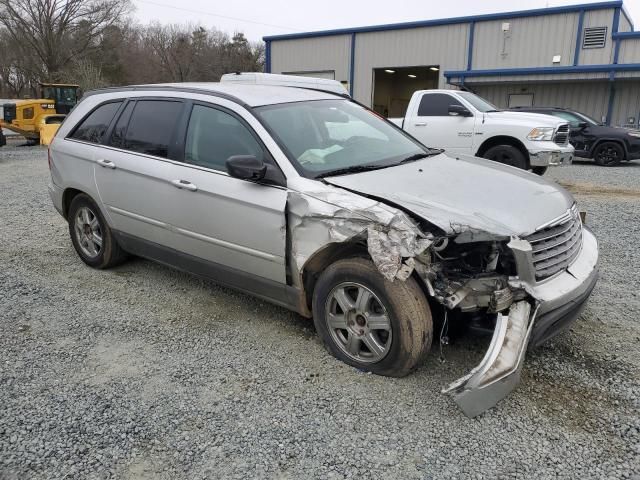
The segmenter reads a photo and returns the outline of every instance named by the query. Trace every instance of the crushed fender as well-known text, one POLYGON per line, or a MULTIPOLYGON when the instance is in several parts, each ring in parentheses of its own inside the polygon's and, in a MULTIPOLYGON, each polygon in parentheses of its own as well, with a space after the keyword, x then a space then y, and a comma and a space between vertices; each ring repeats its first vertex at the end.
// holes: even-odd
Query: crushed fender
POLYGON ((377 201, 368 199, 337 188, 328 194, 327 191, 307 193, 290 192, 288 198, 289 226, 291 237, 291 256, 296 268, 300 272, 309 258, 320 249, 331 243, 361 239, 367 243, 368 251, 374 263, 383 276, 391 281, 398 279, 402 281, 408 279, 415 267, 414 258, 420 255, 433 244, 432 236, 423 233, 411 218, 401 211, 377 201))

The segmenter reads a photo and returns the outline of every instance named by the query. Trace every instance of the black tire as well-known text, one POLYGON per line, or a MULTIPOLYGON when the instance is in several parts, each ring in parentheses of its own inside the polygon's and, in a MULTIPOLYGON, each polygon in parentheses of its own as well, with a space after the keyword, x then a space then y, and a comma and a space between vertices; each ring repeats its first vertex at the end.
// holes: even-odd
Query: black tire
POLYGON ((484 154, 483 158, 487 159, 526 170, 528 166, 526 158, 522 152, 517 148, 511 145, 498 145, 488 149, 484 154))
MULTIPOLYGON (((315 327, 329 352, 335 357, 356 368, 384 376, 399 377, 405 376, 422 363, 431 346, 433 329, 431 312, 426 298, 415 279, 389 281, 384 278, 370 260, 362 258, 351 258, 338 261, 327 268, 319 278, 313 293, 313 314, 315 327), (358 354, 367 355, 364 337, 370 338, 371 332, 381 343, 386 339, 384 356, 377 360, 355 358, 346 353, 346 346, 341 343, 341 338, 351 338, 351 328, 361 328, 355 322, 344 330, 339 328, 329 328, 327 315, 337 301, 333 293, 342 288, 346 293, 353 283, 357 288, 362 287, 374 295, 368 304, 373 307, 379 306, 377 319, 384 317, 388 320, 390 329, 385 336, 385 330, 376 330, 367 323, 363 326, 368 332, 359 343, 358 354)), ((367 319, 372 320, 377 313, 373 312, 367 319)), ((348 318, 346 312, 343 317, 348 318)))
POLYGON ((544 166, 536 166, 532 167, 532 172, 540 176, 544 175, 548 169, 548 167, 544 166))
POLYGON ((595 163, 601 166, 613 166, 617 165, 624 160, 624 150, 620 144, 613 142, 604 142, 597 146, 594 152, 594 157, 595 163))
POLYGON ((6 144, 6 138, 2 131, 1 127, 0 130, 0 147, 5 146, 6 144))
POLYGON ((100 210, 93 200, 85 194, 80 194, 72 199, 68 214, 69 231, 74 248, 83 262, 94 268, 105 269, 118 265, 126 259, 126 253, 120 248, 100 210), (94 234, 99 234, 101 241, 99 248, 94 234), (91 252, 90 244, 94 246, 95 254, 91 252), (85 213, 87 214, 86 221, 82 218, 85 213))

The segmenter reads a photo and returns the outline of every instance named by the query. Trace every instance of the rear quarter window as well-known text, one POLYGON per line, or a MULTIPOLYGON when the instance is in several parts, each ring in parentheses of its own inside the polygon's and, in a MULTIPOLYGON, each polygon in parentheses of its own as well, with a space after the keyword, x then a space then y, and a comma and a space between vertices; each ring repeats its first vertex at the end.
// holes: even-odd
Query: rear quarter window
POLYGON ((120 106, 123 102, 119 101, 103 104, 94 109, 74 130, 69 138, 92 143, 101 143, 103 138, 120 106))

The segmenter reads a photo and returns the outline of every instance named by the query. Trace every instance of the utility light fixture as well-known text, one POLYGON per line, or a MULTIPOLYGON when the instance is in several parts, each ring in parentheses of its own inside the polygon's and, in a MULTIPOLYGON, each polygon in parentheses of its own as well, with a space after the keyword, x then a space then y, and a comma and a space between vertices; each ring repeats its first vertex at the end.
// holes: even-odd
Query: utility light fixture
POLYGON ((430 67, 428 68, 432 71, 439 71, 439 68, 437 67, 430 67))
POLYGON ((412 74, 408 74, 408 77, 412 78, 416 78, 416 75, 412 74))
POLYGON ((389 69, 385 69, 384 71, 388 73, 395 73, 395 70, 389 69))

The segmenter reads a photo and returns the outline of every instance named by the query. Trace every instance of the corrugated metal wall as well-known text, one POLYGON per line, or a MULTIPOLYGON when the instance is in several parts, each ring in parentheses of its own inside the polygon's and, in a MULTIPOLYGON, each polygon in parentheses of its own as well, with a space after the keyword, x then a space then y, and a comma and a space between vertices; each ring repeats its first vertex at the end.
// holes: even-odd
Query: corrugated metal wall
POLYGON ((621 42, 618 63, 640 63, 640 39, 626 39, 621 42))
POLYGON ((533 101, 535 106, 560 106, 574 109, 594 117, 599 120, 602 114, 607 111, 608 101, 608 82, 572 82, 561 84, 522 84, 508 85, 500 84, 496 85, 474 86, 474 91, 500 108, 507 108, 509 94, 534 93, 533 101))
POLYGON ((276 41, 271 44, 271 73, 310 71, 324 71, 331 70, 335 71, 335 79, 339 81, 349 81, 349 76, 351 41, 351 35, 338 35, 333 36, 276 41))
POLYGON ((631 24, 624 14, 620 16, 619 31, 621 32, 625 32, 632 31, 631 24))
POLYGON ((628 80, 626 81, 620 81, 616 82, 616 88, 613 107, 612 121, 611 124, 619 126, 626 124, 629 117, 634 117, 637 122, 640 117, 640 81, 636 80, 628 80))
MULTIPOLYGON (((612 63, 613 59, 613 42, 611 35, 613 25, 614 9, 609 9, 605 10, 585 11, 584 28, 593 27, 607 27, 607 34, 605 47, 601 48, 581 49, 579 59, 579 64, 605 64, 612 63)), ((582 44, 582 37, 580 41, 582 44)))
POLYGON ((483 69, 552 66, 553 55, 561 55, 561 61, 559 65, 572 65, 578 19, 578 12, 562 14, 491 21, 476 23, 475 30, 473 56, 473 69, 483 69), (501 29, 504 22, 510 23, 510 30, 506 33, 501 29))
POLYGON ((354 97, 359 101, 367 105, 371 105, 372 97, 373 68, 436 65, 441 66, 439 84, 439 88, 449 88, 442 74, 444 69, 466 69, 467 42, 469 31, 469 24, 458 24, 454 25, 367 33, 359 33, 356 38, 355 60, 354 97))

